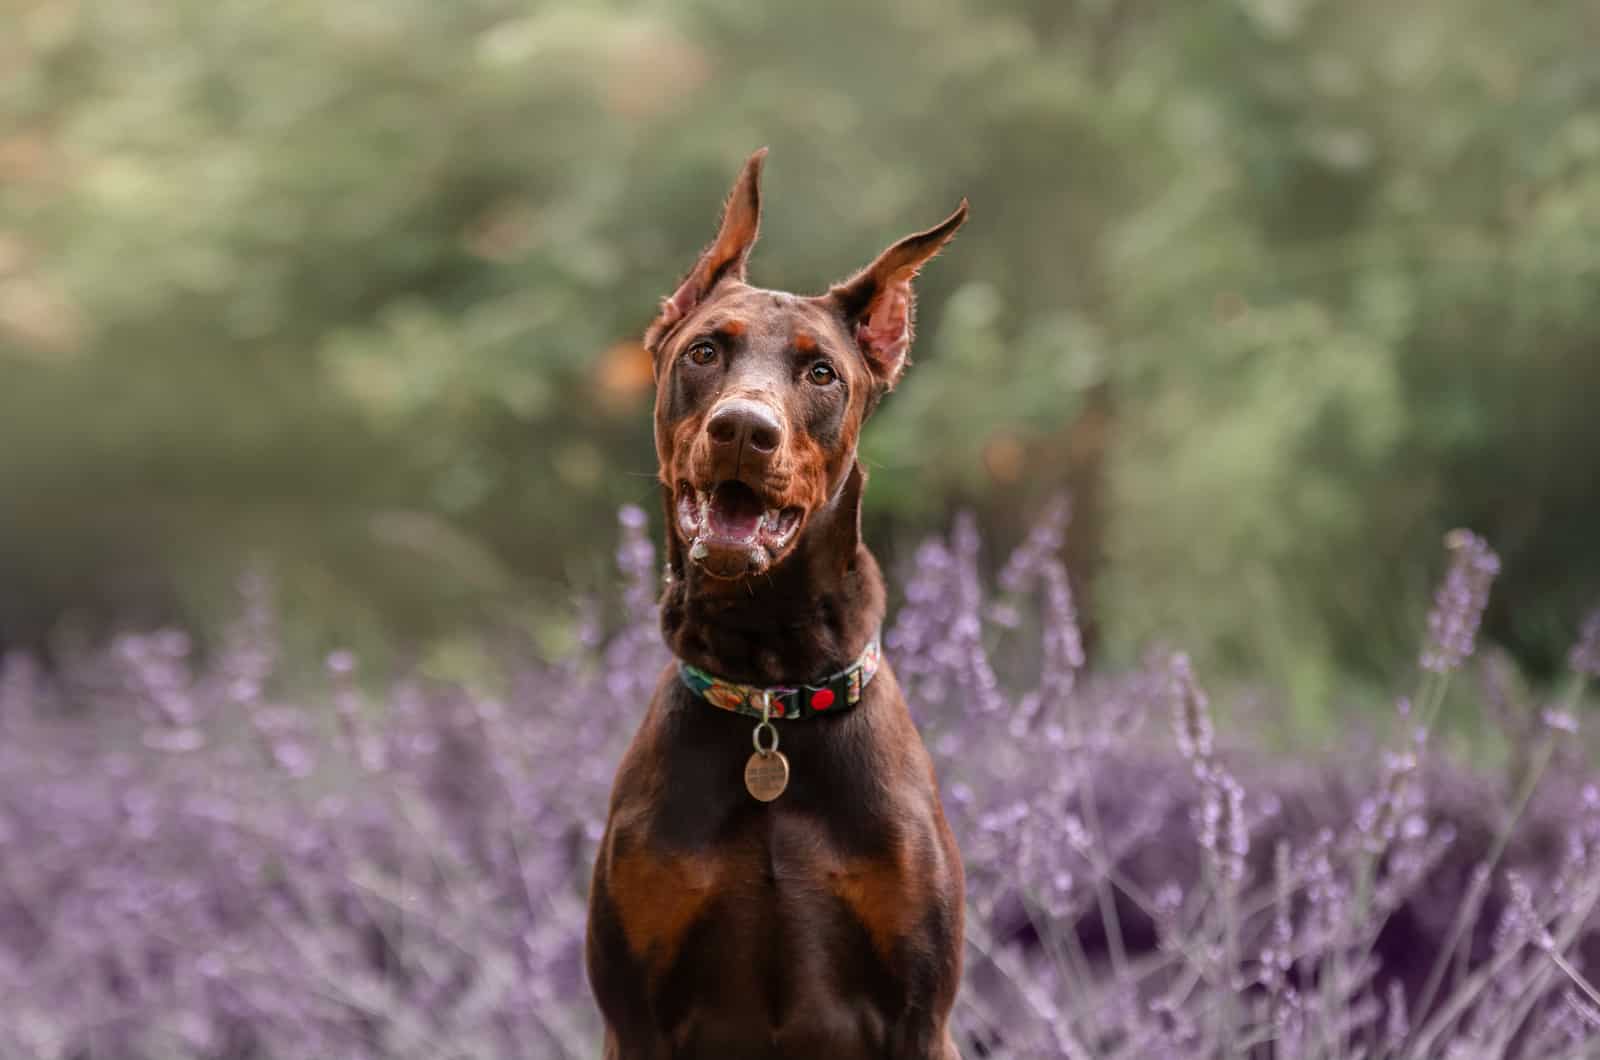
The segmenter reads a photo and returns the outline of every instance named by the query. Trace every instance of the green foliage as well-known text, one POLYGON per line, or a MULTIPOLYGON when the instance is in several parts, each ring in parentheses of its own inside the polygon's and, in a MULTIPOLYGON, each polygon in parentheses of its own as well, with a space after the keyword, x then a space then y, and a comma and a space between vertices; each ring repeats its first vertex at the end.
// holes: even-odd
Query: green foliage
POLYGON ((1537 664, 1555 660, 1586 595, 1600 591, 1600 504, 1591 458, 1600 448, 1600 70, 1584 40, 1595 14, 1581 0, 1555 0, 1534 19, 1486 0, 1413 4, 1403 16, 1372 2, 1249 0, 1206 5, 1108 0, 779 5, 457 2, 32 1, 0 51, 15 76, 0 84, 0 390, 0 636, 48 629, 63 615, 201 607, 248 557, 264 556, 342 638, 364 629, 434 636, 470 619, 547 619, 604 562, 590 534, 622 500, 653 504, 648 367, 634 344, 653 307, 711 234, 719 198, 750 148, 773 146, 758 283, 815 291, 970 195, 975 219, 924 279, 917 365, 867 435, 877 533, 892 536, 940 522, 953 503, 975 504, 1002 527, 1063 484, 1106 483, 1079 500, 1084 567, 1105 644, 1116 653, 1168 634, 1221 662, 1318 688, 1343 669, 1387 670, 1414 640, 1440 532, 1467 522, 1506 555, 1510 598, 1495 633, 1537 664))

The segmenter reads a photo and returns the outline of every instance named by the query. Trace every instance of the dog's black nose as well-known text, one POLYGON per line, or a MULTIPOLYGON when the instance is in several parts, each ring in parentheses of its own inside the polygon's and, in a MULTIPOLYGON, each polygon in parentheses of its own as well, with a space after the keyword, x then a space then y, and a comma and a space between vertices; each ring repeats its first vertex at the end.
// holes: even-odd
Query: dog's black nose
POLYGON ((744 450, 768 457, 777 450, 783 438, 783 427, 776 414, 765 404, 747 399, 730 399, 719 406, 712 414, 707 423, 707 432, 713 446, 736 454, 744 450))

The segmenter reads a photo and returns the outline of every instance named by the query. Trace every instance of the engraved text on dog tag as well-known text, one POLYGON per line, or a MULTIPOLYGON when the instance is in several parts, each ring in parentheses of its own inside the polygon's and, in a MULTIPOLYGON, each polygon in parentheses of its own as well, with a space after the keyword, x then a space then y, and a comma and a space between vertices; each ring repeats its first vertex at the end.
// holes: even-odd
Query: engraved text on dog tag
POLYGON ((746 763, 744 776, 747 789, 752 796, 761 802, 771 802, 785 791, 789 778, 789 765, 785 756, 781 752, 775 751, 753 753, 746 763))

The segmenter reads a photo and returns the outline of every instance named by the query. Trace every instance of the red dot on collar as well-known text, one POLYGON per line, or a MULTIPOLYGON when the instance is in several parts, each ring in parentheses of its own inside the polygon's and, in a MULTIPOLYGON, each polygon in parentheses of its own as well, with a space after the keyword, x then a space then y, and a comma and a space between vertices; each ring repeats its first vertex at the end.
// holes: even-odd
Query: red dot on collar
POLYGON ((833 691, 829 689, 822 689, 813 693, 810 701, 813 708, 819 710, 824 710, 831 706, 835 699, 835 695, 833 691))

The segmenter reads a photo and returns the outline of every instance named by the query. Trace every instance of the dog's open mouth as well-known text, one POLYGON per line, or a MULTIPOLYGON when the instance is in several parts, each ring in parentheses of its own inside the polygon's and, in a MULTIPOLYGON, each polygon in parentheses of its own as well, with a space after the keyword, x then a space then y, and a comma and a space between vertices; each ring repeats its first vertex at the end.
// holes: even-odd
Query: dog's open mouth
POLYGON ((791 544, 801 524, 804 511, 801 507, 769 507, 752 487, 737 480, 723 480, 710 489, 696 489, 684 480, 678 484, 676 511, 680 532, 690 547, 690 557, 707 571, 717 577, 735 578, 764 570, 791 544))

